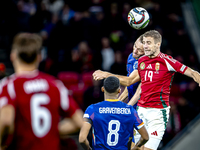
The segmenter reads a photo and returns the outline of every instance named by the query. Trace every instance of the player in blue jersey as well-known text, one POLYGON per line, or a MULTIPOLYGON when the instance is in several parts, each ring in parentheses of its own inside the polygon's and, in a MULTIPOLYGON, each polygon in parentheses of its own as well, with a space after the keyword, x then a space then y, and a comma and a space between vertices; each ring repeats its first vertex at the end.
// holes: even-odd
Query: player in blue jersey
MULTIPOLYGON (((129 56, 127 60, 127 76, 131 77, 134 76, 137 71, 138 61, 139 58, 144 55, 144 51, 142 43, 142 36, 140 36, 135 42, 133 46, 133 51, 129 56)), ((129 105, 133 105, 134 108, 136 109, 137 105, 137 103, 135 104, 134 105, 133 104, 129 102, 132 98, 134 94, 134 98, 139 100, 140 92, 138 92, 135 94, 137 88, 140 82, 136 82, 136 83, 126 87, 122 93, 119 97, 119 100, 128 103, 129 105), (127 97, 128 98, 128 102, 127 99, 127 97)), ((99 79, 97 80, 103 79, 110 76, 114 76, 118 77, 119 76, 105 71, 98 70, 96 71, 95 71, 93 75, 94 79, 99 79), (96 78, 96 73, 97 75, 98 78, 96 78)), ((135 143, 135 139, 133 137, 132 142, 135 143)), ((127 82, 127 80, 124 80, 124 82, 127 82)), ((140 139, 136 139, 137 142, 140 139)))
MULTIPOLYGON (((136 41, 133 46, 133 51, 129 56, 127 60, 127 76, 131 76, 132 72, 135 72, 133 71, 137 70, 138 66, 138 62, 139 56, 140 58, 143 54, 144 56, 144 51, 141 39, 141 35, 136 41)), ((119 100, 124 101, 128 98, 128 102, 129 102, 135 93, 137 88, 139 84, 139 82, 136 82, 136 83, 126 87, 122 94, 120 95, 119 100)), ((136 110, 137 103, 133 106, 136 110)), ((111 73, 110 75, 112 75, 111 73)))
MULTIPOLYGON (((133 46, 133 51, 129 56, 127 60, 127 76, 131 76, 130 77, 135 75, 135 72, 137 72, 138 59, 142 56, 144 55, 144 51, 142 43, 141 36, 135 41, 135 42, 133 46)), ((120 94, 119 100, 127 103, 129 102, 135 93, 137 88, 139 84, 139 82, 136 83, 131 85, 125 88, 125 89, 121 95, 120 94), (128 101, 126 101, 127 99, 128 96, 128 101)), ((118 77, 119 76, 105 71, 98 70, 93 73, 93 75, 94 79, 99 80, 106 78, 110 76, 114 76, 118 77)), ((133 106, 136 110, 137 103, 133 106)), ((134 96, 139 98, 139 94, 137 95, 134 96)), ((126 82, 125 80, 124 82, 126 82)))
POLYGON ((92 144, 92 150, 129 150, 130 148, 133 135, 133 129, 135 128, 141 135, 140 139, 132 149, 133 150, 137 149, 143 145, 148 141, 149 137, 143 122, 139 117, 135 109, 131 106, 118 100, 117 98, 121 90, 120 85, 119 78, 112 76, 105 79, 102 89, 104 93, 105 101, 90 105, 86 110, 84 116, 85 121, 81 129, 79 136, 79 141, 83 148, 87 150, 91 149, 89 145, 87 138, 89 132, 92 126, 93 137, 92 144))

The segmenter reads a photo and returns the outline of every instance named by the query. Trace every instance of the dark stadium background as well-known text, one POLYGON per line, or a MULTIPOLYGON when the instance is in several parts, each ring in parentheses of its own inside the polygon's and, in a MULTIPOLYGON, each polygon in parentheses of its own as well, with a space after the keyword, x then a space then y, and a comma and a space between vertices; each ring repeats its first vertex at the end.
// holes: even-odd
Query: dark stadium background
MULTIPOLYGON (((62 80, 68 88, 83 111, 89 105, 103 100, 103 95, 100 90, 101 86, 101 81, 93 81, 91 75, 96 69, 105 70, 117 74, 126 75, 126 61, 128 56, 132 51, 133 42, 142 34, 146 31, 153 29, 157 30, 163 35, 161 52, 167 53, 186 65, 200 72, 198 46, 193 39, 197 40, 191 32, 195 28, 189 28, 188 24, 192 18, 188 18, 184 15, 186 10, 192 12, 195 20, 195 25, 199 28, 200 8, 200 4, 198 0, 109 0, 0 0, 0 74, 1 78, 14 72, 12 65, 9 59, 9 55, 13 38, 18 32, 35 32, 41 35, 43 39, 42 60, 39 69, 44 72, 48 73, 62 80), (136 30, 130 27, 127 22, 127 15, 132 7, 143 7, 149 12, 150 18, 150 24, 144 29, 140 30, 136 30), (189 3, 192 8, 192 10, 185 5, 189 3), (110 62, 105 61, 108 57, 110 62)), ((198 85, 191 79, 180 74, 176 74, 173 82, 170 99, 171 108, 170 119, 166 132, 158 149, 163 149, 174 137, 182 131, 186 130, 188 124, 198 116, 200 109, 200 102, 198 97, 200 92, 198 85)), ((77 143, 77 133, 62 140, 63 149, 80 149, 77 143)), ((199 33, 199 29, 193 32, 199 33)))

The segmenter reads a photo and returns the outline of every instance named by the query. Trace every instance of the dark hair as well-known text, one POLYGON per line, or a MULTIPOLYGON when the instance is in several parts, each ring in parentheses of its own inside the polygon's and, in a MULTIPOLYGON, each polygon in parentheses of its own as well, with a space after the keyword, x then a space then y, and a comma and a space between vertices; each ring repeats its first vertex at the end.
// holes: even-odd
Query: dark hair
POLYGON ((32 33, 20 33, 15 36, 13 41, 12 50, 16 50, 17 51, 17 55, 19 59, 28 64, 32 63, 36 60, 37 56, 38 53, 39 55, 42 45, 42 39, 39 35, 32 33))
POLYGON ((116 90, 120 87, 120 83, 118 78, 113 76, 109 76, 111 77, 106 78, 104 81, 103 85, 105 89, 108 93, 112 93, 116 92, 116 90))
POLYGON ((162 37, 160 33, 158 31, 154 30, 152 30, 145 32, 142 36, 142 40, 143 42, 143 37, 151 37, 155 40, 154 41, 155 44, 159 42, 161 43, 162 41, 162 37))

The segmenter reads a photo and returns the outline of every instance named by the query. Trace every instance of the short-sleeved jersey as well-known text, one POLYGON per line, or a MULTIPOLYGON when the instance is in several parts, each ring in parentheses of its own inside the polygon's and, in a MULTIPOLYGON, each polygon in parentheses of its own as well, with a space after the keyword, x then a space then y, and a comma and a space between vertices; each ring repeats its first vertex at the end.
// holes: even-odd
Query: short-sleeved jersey
MULTIPOLYGON (((127 76, 129 76, 133 71, 138 69, 138 60, 133 57, 133 53, 131 53, 128 58, 127 61, 127 76)), ((137 82, 129 86, 127 86, 128 92, 128 96, 129 100, 132 98, 135 93, 138 86, 139 82, 137 82)), ((136 108, 137 104, 137 103, 132 107, 136 108)))
POLYGON ((142 84, 141 87, 142 90, 140 99, 138 102, 138 106, 146 107, 159 108, 165 108, 169 106, 169 102, 170 90, 175 72, 178 72, 184 74, 187 68, 188 67, 184 65, 170 56, 162 53, 160 53, 154 58, 149 58, 148 56, 144 56, 139 59, 138 64, 138 69, 142 84))
POLYGON ((7 105, 12 105, 15 109, 15 130, 13 135, 14 149, 19 150, 41 150, 48 149, 59 150, 59 139, 58 124, 60 120, 60 117, 71 117, 78 108, 76 104, 74 103, 72 98, 68 96, 68 90, 64 86, 61 81, 55 80, 52 76, 42 73, 38 71, 35 71, 27 75, 11 75, 8 79, 4 79, 1 83, 0 94, 0 106, 3 107, 7 105))
POLYGON ((113 150, 128 150, 129 148, 128 144, 132 141, 133 134, 133 130, 134 128, 139 129, 144 125, 143 121, 139 118, 137 113, 135 109, 131 106, 127 104, 117 100, 109 100, 101 102, 100 102, 96 104, 93 104, 88 107, 85 112, 84 117, 85 118, 92 120, 93 142, 92 141, 93 149, 94 150, 108 150, 106 149, 113 150))

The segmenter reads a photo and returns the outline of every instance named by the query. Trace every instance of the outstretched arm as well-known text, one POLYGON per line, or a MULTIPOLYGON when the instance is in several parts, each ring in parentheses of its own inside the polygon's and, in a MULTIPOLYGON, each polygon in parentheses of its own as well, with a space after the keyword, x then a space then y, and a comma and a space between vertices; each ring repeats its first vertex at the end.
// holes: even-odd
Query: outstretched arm
POLYGON ((134 95, 129 102, 128 105, 132 105, 132 106, 136 104, 140 97, 141 89, 141 82, 138 86, 138 87, 134 95))
POLYGON ((194 79, 194 81, 198 83, 200 87, 200 73, 188 67, 185 72, 184 74, 194 79))
POLYGON ((129 77, 125 76, 112 74, 108 72, 99 70, 95 71, 93 74, 93 78, 96 80, 101 80, 110 76, 114 76, 118 78, 119 78, 120 82, 121 85, 125 86, 129 86, 139 81, 140 81, 140 77, 138 73, 138 70, 134 70, 130 75, 129 77))

